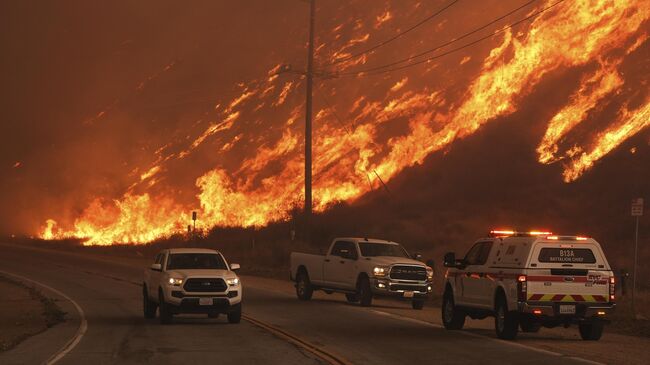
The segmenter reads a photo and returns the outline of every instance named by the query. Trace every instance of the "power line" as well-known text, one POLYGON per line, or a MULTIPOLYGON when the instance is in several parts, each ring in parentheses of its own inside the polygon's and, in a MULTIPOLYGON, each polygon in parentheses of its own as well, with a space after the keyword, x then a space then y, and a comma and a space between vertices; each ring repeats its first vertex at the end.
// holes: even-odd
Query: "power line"
POLYGON ((399 38, 417 28, 423 24, 431 20, 458 2, 460 0, 453 0, 452 2, 422 20, 414 25, 401 32, 399 32, 393 36, 367 49, 338 59, 332 62, 330 65, 334 65, 347 60, 355 58, 379 48, 399 38))
POLYGON ((426 54, 433 52, 467 37, 508 16, 537 0, 531 0, 525 4, 494 20, 487 24, 462 35, 462 36, 430 49, 413 56, 387 64, 363 70, 340 73, 337 75, 342 76, 371 75, 376 75, 403 69, 421 64, 450 54, 471 46, 492 37, 531 19, 547 11, 565 1, 561 0, 526 17, 506 26, 478 39, 440 54, 415 62, 396 67, 390 67, 413 60, 426 54))

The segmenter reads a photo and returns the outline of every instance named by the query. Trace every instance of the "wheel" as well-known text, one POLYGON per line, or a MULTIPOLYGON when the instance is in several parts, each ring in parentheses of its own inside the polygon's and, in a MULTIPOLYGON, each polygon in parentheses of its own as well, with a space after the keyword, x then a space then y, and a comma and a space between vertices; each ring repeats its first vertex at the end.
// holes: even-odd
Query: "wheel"
POLYGON ((542 326, 542 324, 536 321, 535 321, 529 317, 521 317, 519 321, 519 325, 522 332, 529 333, 538 333, 542 326))
POLYGON ((495 319, 495 328, 497 336, 502 339, 509 340, 516 338, 519 324, 518 313, 513 311, 508 311, 506 300, 503 295, 499 295, 496 302, 495 319))
POLYGON ((208 318, 217 319, 218 317, 219 319, 220 313, 208 313, 208 318))
POLYGON ((412 308, 416 310, 422 310, 424 306, 425 301, 423 300, 412 300, 411 305, 412 303, 412 308))
POLYGON ((600 321, 594 321, 592 322, 579 324, 579 331, 582 339, 589 341, 596 341, 600 339, 602 335, 604 328, 604 323, 600 321))
POLYGON ((228 322, 232 324, 240 323, 241 319, 242 309, 241 303, 240 303, 235 306, 235 309, 234 309, 227 314, 228 322))
POLYGON ((173 315, 172 314, 169 307, 169 304, 166 303, 164 299, 164 295, 162 291, 160 291, 159 294, 159 317, 160 323, 164 325, 171 324, 173 315))
POLYGON ((144 286, 142 296, 143 294, 143 310, 144 318, 147 319, 151 319, 155 318, 156 314, 157 307, 156 303, 150 300, 148 296, 148 291, 146 286, 144 286))
POLYGON ((300 271, 297 276, 296 283, 296 293, 298 298, 305 301, 311 299, 313 294, 313 290, 307 273, 303 271, 300 271))
POLYGON ((441 311, 442 313, 442 320, 444 327, 448 330, 461 330, 465 324, 466 315, 462 309, 455 306, 452 292, 449 290, 447 290, 444 295, 442 307, 441 311))
POLYGON ((346 293, 345 296, 346 296, 346 300, 351 303, 355 303, 359 301, 357 294, 350 293, 346 293))
POLYGON ((366 307, 371 306, 373 296, 368 277, 362 277, 359 281, 357 285, 357 297, 359 298, 361 306, 366 307))

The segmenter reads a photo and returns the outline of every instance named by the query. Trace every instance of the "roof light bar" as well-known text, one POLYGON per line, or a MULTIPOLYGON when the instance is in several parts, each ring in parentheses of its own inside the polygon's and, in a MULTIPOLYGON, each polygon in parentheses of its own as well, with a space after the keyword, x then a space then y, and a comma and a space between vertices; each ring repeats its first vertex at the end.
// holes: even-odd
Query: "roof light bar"
POLYGON ((514 235, 516 232, 512 230, 493 230, 489 232, 491 233, 489 234, 497 236, 501 236, 506 235, 504 236, 514 235))
POLYGON ((490 232, 490 236, 496 237, 515 236, 536 236, 551 235, 552 233, 553 232, 543 231, 532 231, 522 232, 511 230, 491 230, 490 232))
POLYGON ((582 236, 562 236, 553 235, 544 237, 548 240, 561 240, 565 241, 569 240, 580 241, 585 241, 589 239, 588 237, 582 236))

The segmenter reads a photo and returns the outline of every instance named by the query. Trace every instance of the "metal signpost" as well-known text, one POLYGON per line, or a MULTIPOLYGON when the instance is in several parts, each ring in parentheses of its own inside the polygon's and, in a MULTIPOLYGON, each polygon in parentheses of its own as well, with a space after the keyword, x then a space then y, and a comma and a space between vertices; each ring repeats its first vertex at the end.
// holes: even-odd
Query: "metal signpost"
POLYGON ((635 229, 635 237, 634 260, 633 273, 632 300, 632 304, 633 312, 636 316, 635 297, 637 278, 637 266, 638 244, 638 237, 639 219, 643 214, 643 207, 644 203, 643 198, 632 199, 631 210, 631 215, 636 218, 635 229))

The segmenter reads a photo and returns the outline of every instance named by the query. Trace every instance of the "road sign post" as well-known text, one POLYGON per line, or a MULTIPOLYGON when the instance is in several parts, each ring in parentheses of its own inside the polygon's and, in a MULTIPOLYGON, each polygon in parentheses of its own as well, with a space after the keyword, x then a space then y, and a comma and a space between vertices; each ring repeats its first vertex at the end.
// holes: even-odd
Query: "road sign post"
POLYGON ((637 280, 637 266, 638 244, 639 216, 640 218, 643 214, 643 209, 644 203, 643 198, 632 199, 631 210, 631 215, 636 218, 635 221, 635 237, 634 256, 632 292, 632 306, 634 315, 636 316, 635 297, 636 288, 637 280))

